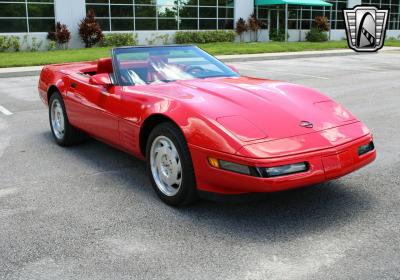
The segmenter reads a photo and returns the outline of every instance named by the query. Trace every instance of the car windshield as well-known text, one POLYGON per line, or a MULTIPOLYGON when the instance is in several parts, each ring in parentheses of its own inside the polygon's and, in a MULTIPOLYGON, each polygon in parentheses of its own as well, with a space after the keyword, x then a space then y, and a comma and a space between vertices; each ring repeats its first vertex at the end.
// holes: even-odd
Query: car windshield
POLYGON ((113 61, 116 78, 119 84, 124 86, 164 83, 181 80, 198 79, 202 79, 216 77, 237 77, 239 75, 227 66, 209 54, 194 46, 163 46, 159 47, 131 47, 117 48, 113 49, 113 61))

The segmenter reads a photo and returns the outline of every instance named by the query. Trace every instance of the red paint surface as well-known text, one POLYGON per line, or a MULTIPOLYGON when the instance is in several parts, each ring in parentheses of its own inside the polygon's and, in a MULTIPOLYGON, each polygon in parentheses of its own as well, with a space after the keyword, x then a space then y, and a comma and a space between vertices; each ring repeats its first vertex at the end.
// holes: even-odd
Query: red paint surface
MULTIPOLYGON (((222 193, 269 192, 299 187, 317 183, 340 177, 360 168, 374 160, 376 155, 375 150, 359 158, 357 152, 358 147, 371 141, 372 137, 368 129, 347 110, 329 98, 311 89, 289 83, 245 77, 235 78, 216 78, 180 81, 161 84, 139 85, 127 87, 117 86, 106 87, 90 83, 91 76, 83 73, 95 74, 97 70, 97 62, 86 62, 45 66, 42 72, 39 83, 39 92, 41 98, 46 105, 48 92, 55 87, 61 92, 71 124, 103 141, 143 159, 144 157, 140 149, 140 133, 145 120, 155 114, 162 115, 170 119, 180 127, 187 140, 193 161, 198 189, 222 193), (252 166, 265 167, 307 161, 310 166, 310 171, 291 175, 266 179, 247 176, 212 168, 207 161, 208 156, 252 166), (299 125, 301 121, 308 121, 314 124, 312 128, 306 128, 299 125), (76 88, 71 87, 72 82, 77 84, 76 88)), ((110 71, 108 61, 101 60, 102 73, 110 71)))

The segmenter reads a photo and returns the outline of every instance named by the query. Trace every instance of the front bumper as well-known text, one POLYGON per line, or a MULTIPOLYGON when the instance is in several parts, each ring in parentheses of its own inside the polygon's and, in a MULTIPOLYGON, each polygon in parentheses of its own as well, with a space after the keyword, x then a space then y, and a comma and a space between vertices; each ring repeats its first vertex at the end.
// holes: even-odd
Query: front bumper
POLYGON ((222 153, 191 145, 189 145, 194 166, 198 190, 207 192, 211 192, 225 194, 236 194, 258 192, 276 192, 305 186, 319 183, 341 177, 358 169, 372 162, 376 157, 376 151, 374 150, 360 156, 358 154, 359 147, 372 141, 372 135, 368 134, 355 140, 334 147, 316 151, 265 159, 256 159, 222 153), (269 167, 304 162, 309 163, 309 170, 305 172, 288 175, 269 178, 261 178, 244 175, 212 167, 208 162, 208 157, 212 157, 249 166, 260 167, 269 167))

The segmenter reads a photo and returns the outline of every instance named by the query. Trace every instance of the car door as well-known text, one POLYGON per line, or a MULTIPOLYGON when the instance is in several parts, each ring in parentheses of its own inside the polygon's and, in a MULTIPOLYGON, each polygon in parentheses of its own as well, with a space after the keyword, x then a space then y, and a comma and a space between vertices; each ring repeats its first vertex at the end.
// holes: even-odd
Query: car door
POLYGON ((90 77, 82 74, 74 74, 70 76, 70 82, 67 93, 68 99, 70 104, 67 109, 70 122, 77 127, 95 137, 112 144, 119 145, 119 137, 118 122, 120 113, 119 111, 121 100, 121 87, 117 86, 113 86, 106 90, 103 86, 93 85, 89 82, 90 77))

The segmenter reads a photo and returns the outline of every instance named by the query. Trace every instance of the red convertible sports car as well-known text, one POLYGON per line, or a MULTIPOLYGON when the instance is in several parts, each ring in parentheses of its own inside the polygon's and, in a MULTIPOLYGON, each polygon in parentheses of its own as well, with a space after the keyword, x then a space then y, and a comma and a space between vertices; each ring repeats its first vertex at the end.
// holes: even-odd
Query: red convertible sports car
POLYGON ((344 176, 372 162, 376 156, 372 136, 367 127, 344 108, 329 98, 309 88, 285 82, 240 76, 234 68, 225 65, 215 58, 195 46, 153 46, 149 47, 126 47, 113 49, 111 58, 104 58, 97 61, 44 66, 40 76, 39 87, 40 97, 49 108, 50 127, 55 140, 59 145, 66 146, 82 141, 84 135, 89 135, 134 155, 146 160, 149 177, 156 192, 163 201, 171 205, 183 205, 194 201, 199 191, 223 194, 236 194, 280 191, 318 183, 344 176))

